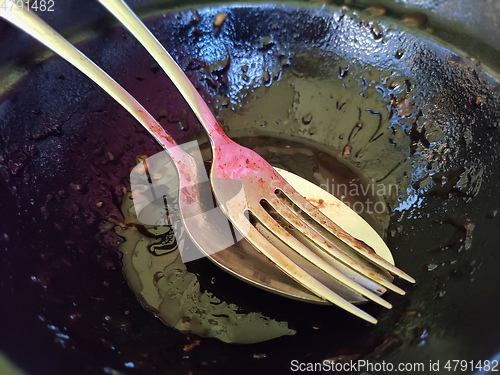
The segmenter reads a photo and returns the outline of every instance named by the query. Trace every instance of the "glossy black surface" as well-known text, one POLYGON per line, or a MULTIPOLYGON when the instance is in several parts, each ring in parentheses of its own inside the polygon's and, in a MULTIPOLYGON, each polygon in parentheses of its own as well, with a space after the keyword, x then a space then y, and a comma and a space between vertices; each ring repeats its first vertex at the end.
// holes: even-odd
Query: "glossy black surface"
MULTIPOLYGON (((385 43, 375 37, 370 25, 347 13, 271 5, 212 8, 176 13, 149 19, 147 23, 187 72, 209 103, 216 94, 236 95, 243 87, 240 67, 250 61, 273 66, 280 57, 263 48, 261 38, 269 35, 292 56, 289 69, 294 68, 294 53, 313 50, 389 70, 395 70, 417 83, 421 104, 431 108, 426 120, 436 122, 445 135, 444 141, 432 145, 415 131, 411 133, 415 145, 424 144, 424 157, 436 162, 435 173, 452 171, 464 167, 484 168, 481 188, 473 197, 452 188, 420 190, 424 204, 411 207, 412 219, 405 213, 394 215, 394 226, 401 214, 403 232, 388 241, 398 265, 420 281, 415 287, 402 286, 410 290, 406 297, 388 296, 395 307, 390 313, 368 305, 366 309, 380 318, 380 324, 374 328, 333 308, 294 302, 256 290, 228 276, 204 260, 189 265, 206 283, 213 277, 217 278, 217 294, 280 320, 288 320, 298 334, 255 345, 230 345, 207 339, 190 352, 182 349, 199 338, 172 331, 143 309, 128 288, 120 269, 120 255, 113 244, 117 239, 111 231, 100 231, 106 217, 120 217, 121 188, 128 186, 127 176, 137 154, 152 154, 160 150, 136 122, 95 85, 57 57, 36 65, 30 62, 36 44, 7 25, 0 24, 6 38, 1 41, 1 62, 12 61, 31 70, 25 79, 0 98, 0 296, 0 349, 29 374, 84 374, 111 373, 112 369, 125 373, 154 374, 289 373, 290 361, 317 362, 326 359, 381 359, 391 362, 425 362, 438 359, 488 359, 500 350, 498 284, 500 215, 494 213, 500 208, 498 154, 500 139, 499 85, 475 63, 431 42, 382 23, 385 43), (465 219, 475 224, 472 247, 459 253, 465 219), (223 10, 229 18, 219 34, 214 33, 212 19, 223 10), (203 68, 224 58, 227 54, 231 57, 230 65, 206 73, 203 68), (429 263, 446 264, 429 273, 429 263), (405 58, 397 58, 397 51, 403 47, 405 58), (464 133, 471 134, 472 144, 465 141, 464 133), (454 238, 448 249, 442 246, 454 238)), ((126 31, 106 27, 108 18, 96 4, 78 4, 80 13, 101 28, 99 36, 79 47, 135 95, 179 141, 191 138, 201 130, 168 80, 126 31)), ((264 69, 254 69, 258 78, 264 69)))

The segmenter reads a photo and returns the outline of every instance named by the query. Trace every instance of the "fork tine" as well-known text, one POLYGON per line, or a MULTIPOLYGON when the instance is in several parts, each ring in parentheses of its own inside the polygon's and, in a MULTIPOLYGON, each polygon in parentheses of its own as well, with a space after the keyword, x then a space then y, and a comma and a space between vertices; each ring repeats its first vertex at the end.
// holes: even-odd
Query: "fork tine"
POLYGON ((359 294, 377 303, 386 308, 390 309, 392 305, 371 291, 365 288, 341 272, 336 268, 308 248, 283 228, 261 207, 257 207, 250 212, 270 231, 274 233, 278 238, 298 253, 339 282, 341 284, 359 294))
POLYGON ((411 283, 416 283, 415 279, 410 276, 395 266, 379 256, 373 251, 373 249, 362 241, 355 238, 345 231, 330 219, 322 213, 287 183, 284 189, 282 189, 283 193, 295 204, 319 224, 327 229, 336 237, 347 245, 356 250, 358 253, 371 262, 395 275, 396 275, 411 283))
POLYGON ((354 315, 370 323, 377 324, 377 319, 372 316, 341 297, 308 273, 298 265, 283 254, 262 235, 248 220, 244 215, 233 215, 233 225, 241 231, 246 234, 245 238, 259 251, 265 255, 269 259, 279 268, 285 273, 292 278, 315 294, 324 299, 354 315))
POLYGON ((356 260, 352 258, 339 248, 323 237, 323 236, 297 216, 289 207, 276 196, 273 196, 267 201, 278 214, 297 229, 305 236, 311 240, 322 249, 336 259, 358 272, 365 277, 384 287, 401 295, 405 295, 405 291, 393 284, 389 281, 378 275, 373 271, 368 269, 356 260))

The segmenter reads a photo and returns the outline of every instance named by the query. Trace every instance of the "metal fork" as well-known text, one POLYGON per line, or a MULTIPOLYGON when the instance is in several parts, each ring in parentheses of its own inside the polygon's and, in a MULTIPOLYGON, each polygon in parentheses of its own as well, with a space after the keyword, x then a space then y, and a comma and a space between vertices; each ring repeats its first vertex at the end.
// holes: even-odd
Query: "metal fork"
MULTIPOLYGON (((142 105, 110 77, 89 59, 32 12, 13 6, 11 9, 0 8, 0 17, 4 18, 37 39, 80 70, 100 86, 140 122, 163 147, 167 150, 179 172, 179 191, 193 185, 193 181, 200 181, 203 166, 198 165, 194 159, 180 148, 169 135, 146 110, 142 105)), ((296 275, 295 279, 303 285, 307 281, 315 294, 334 303, 360 317, 375 324, 376 320, 353 305, 345 301, 329 290, 303 271, 300 267, 281 254, 273 247, 267 244, 264 253, 272 256, 278 266, 285 270, 288 275, 296 275), (315 287, 320 284, 321 290, 315 287)), ((197 214, 204 211, 199 196, 194 199, 183 199, 181 194, 179 201, 180 211, 183 221, 192 214, 197 214)), ((248 238, 255 238, 259 233, 248 238)), ((210 229, 210 223, 205 223, 210 229)))
POLYGON ((180 68, 165 49, 128 6, 122 0, 99 0, 140 42, 148 51, 162 68, 176 86, 194 112, 209 136, 213 155, 210 177, 214 196, 231 222, 257 250, 261 252, 284 272, 317 295, 326 300, 367 321, 375 324, 377 320, 357 307, 340 297, 308 273, 298 264, 292 261, 258 231, 248 219, 247 214, 263 226, 279 241, 285 244, 332 277, 339 283, 359 294, 387 308, 393 307, 389 303, 357 283, 334 267, 328 257, 344 264, 381 286, 402 295, 404 291, 373 271, 373 265, 413 283, 414 279, 378 255, 366 244, 350 235, 322 213, 302 196, 275 171, 273 167, 255 152, 239 145, 226 136, 202 98, 180 68), (302 241, 284 228, 290 226, 297 230, 308 241, 302 241), (335 244, 339 240, 357 253, 353 256, 335 244), (235 200, 235 194, 241 185, 235 185, 234 180, 242 184, 244 195, 235 200), (270 209, 279 215, 284 225, 277 222, 270 214, 270 209), (311 249, 307 242, 313 244, 324 252, 321 255, 311 249), (331 236, 337 239, 332 241, 331 236))

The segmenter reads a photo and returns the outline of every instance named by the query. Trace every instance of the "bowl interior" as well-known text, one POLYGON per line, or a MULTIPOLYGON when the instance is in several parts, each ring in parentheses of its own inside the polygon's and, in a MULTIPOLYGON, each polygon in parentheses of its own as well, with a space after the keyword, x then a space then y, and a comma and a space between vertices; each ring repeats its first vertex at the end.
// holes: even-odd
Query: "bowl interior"
MULTIPOLYGON (((187 73, 217 115, 226 132, 294 172, 317 182, 338 180, 343 173, 322 174, 322 162, 344 167, 353 176, 365 179, 385 205, 381 212, 360 211, 386 237, 398 266, 419 280, 417 286, 400 285, 409 291, 406 297, 386 296, 396 306, 389 312, 367 304, 366 309, 380 318, 380 324, 372 328, 332 307, 304 304, 257 290, 225 274, 206 260, 191 262, 187 268, 197 275, 201 286, 227 302, 239 305, 243 313, 258 311, 278 321, 287 321, 297 334, 250 346, 238 346, 180 333, 167 327, 139 305, 122 274, 118 238, 108 220, 122 221, 120 209, 125 190, 130 189, 129 176, 138 155, 153 155, 161 150, 142 128, 101 90, 60 58, 22 59, 15 72, 19 80, 0 99, 0 210, 5 214, 0 233, 0 288, 8 302, 0 312, 1 349, 28 373, 57 373, 72 369, 78 373, 95 373, 97 369, 125 371, 132 367, 141 373, 185 373, 198 370, 208 374, 245 365, 244 373, 288 369, 291 361, 318 362, 324 359, 346 360, 377 357, 392 361, 452 358, 485 359, 496 353, 500 333, 491 329, 496 323, 498 308, 495 298, 499 240, 491 232, 498 227, 500 199, 496 190, 500 177, 498 162, 500 118, 499 83, 474 60, 386 20, 374 21, 347 11, 276 5, 247 6, 235 5, 182 11, 148 18, 146 22, 187 73), (223 11, 228 17, 221 30, 213 30, 214 17, 223 11), (282 142, 293 142, 296 153, 283 154, 282 142)), ((179 142, 194 140, 206 141, 198 123, 163 72, 126 31, 116 27, 103 27, 98 34, 78 44, 82 50, 135 96, 179 142)))

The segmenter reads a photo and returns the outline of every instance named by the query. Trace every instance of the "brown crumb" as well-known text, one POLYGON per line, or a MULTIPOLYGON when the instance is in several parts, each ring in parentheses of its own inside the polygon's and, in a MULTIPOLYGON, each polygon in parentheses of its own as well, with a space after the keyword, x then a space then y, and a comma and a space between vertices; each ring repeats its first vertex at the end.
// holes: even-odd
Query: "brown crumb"
POLYGON ((148 166, 146 163, 148 156, 143 154, 144 155, 138 155, 136 159, 136 161, 138 164, 140 163, 144 165, 144 170, 139 169, 138 171, 140 175, 143 175, 144 173, 149 174, 148 166))
POLYGON ((214 26, 217 27, 221 27, 225 21, 226 19, 226 14, 224 13, 220 13, 215 17, 214 22, 214 26))
POLYGON ((113 154, 114 153, 108 152, 107 151, 107 155, 110 161, 113 161, 115 158, 113 154))
POLYGON ((97 208, 98 207, 102 207, 104 203, 101 201, 100 201, 96 203, 97 208))
POLYGON ((343 155, 350 155, 352 150, 352 147, 350 145, 346 145, 344 148, 343 153, 343 155))
POLYGON ((364 10, 373 15, 384 15, 387 13, 386 9, 382 6, 378 4, 373 4, 369 6, 364 10))
POLYGON ((402 20, 407 26, 416 27, 421 27, 427 23, 427 17, 425 14, 418 12, 410 12, 412 13, 408 13, 403 16, 402 20))
POLYGON ((396 100, 397 105, 396 106, 398 113, 399 117, 410 117, 413 112, 414 101, 409 93, 405 98, 400 100, 396 100))

